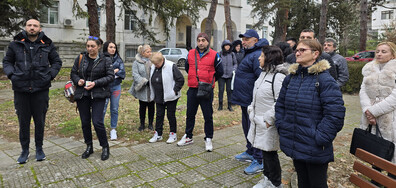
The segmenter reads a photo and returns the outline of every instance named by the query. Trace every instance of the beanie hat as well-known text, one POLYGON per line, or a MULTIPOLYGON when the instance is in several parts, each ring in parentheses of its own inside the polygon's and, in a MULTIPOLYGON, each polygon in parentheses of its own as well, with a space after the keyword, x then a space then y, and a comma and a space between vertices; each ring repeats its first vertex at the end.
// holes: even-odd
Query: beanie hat
POLYGON ((208 42, 209 40, 209 36, 205 33, 199 33, 197 37, 197 41, 198 39, 198 38, 202 37, 206 39, 208 42))

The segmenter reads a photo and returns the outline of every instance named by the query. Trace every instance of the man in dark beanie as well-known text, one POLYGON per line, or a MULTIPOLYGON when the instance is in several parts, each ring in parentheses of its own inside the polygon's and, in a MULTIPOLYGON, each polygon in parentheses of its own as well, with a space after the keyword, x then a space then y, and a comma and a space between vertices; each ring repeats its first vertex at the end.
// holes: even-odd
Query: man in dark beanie
POLYGON ((186 127, 185 134, 177 144, 179 146, 184 146, 193 143, 193 131, 195 123, 195 116, 200 105, 205 121, 204 127, 205 135, 205 145, 206 151, 211 152, 213 149, 212 143, 213 133, 213 110, 212 106, 213 98, 213 89, 211 91, 211 95, 209 99, 205 98, 197 97, 198 87, 199 82, 212 83, 212 88, 215 87, 215 81, 223 75, 223 69, 220 57, 216 51, 212 50, 209 46, 209 36, 205 33, 199 33, 197 37, 197 47, 189 51, 186 63, 185 64, 185 69, 188 74, 188 84, 189 88, 187 92, 187 98, 186 127))

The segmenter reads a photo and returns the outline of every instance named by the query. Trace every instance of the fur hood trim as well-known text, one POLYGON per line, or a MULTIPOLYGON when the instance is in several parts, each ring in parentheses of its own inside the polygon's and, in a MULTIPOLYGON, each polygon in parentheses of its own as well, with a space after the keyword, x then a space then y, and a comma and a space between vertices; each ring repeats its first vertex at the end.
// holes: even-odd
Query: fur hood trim
MULTIPOLYGON (((378 69, 379 71, 378 65, 379 63, 375 60, 372 61, 368 63, 363 67, 362 72, 363 76, 368 76, 373 72, 377 72, 374 70, 378 69)), ((383 70, 386 72, 391 72, 395 74, 396 74, 396 59, 392 59, 386 63, 382 69, 383 70)))
MULTIPOLYGON (((315 63, 311 66, 308 69, 308 73, 311 74, 317 74, 322 72, 330 68, 331 67, 328 61, 323 59, 323 60, 320 61, 315 63)), ((297 63, 295 63, 289 66, 289 70, 290 74, 296 74, 299 67, 299 64, 297 63)))
POLYGON ((135 56, 135 60, 140 63, 143 64, 145 64, 146 60, 147 62, 146 58, 143 58, 138 52, 135 56))

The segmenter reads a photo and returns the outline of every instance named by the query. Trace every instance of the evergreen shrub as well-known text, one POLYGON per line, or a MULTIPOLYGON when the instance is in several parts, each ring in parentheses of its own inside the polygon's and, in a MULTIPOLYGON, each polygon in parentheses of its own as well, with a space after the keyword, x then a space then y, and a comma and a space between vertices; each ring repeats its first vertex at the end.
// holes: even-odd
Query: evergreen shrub
POLYGON ((343 93, 354 94, 355 94, 359 93, 360 87, 363 79, 362 70, 362 69, 367 62, 348 62, 349 78, 349 80, 341 89, 343 93))

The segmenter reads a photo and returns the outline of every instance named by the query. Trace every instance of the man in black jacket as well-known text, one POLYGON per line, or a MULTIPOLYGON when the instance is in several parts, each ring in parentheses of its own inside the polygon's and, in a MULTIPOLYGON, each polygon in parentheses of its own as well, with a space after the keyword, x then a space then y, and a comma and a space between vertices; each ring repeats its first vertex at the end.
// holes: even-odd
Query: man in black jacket
POLYGON ((22 152, 17 161, 20 164, 27 162, 29 155, 30 131, 30 125, 31 117, 33 117, 35 129, 36 161, 42 161, 46 158, 42 148, 46 113, 48 108, 49 96, 49 89, 51 85, 51 81, 56 77, 62 65, 62 62, 52 42, 41 30, 40 21, 31 19, 26 22, 25 30, 15 36, 13 41, 9 45, 6 55, 3 60, 3 70, 12 83, 12 88, 14 91, 14 104, 19 123, 19 134, 22 152))
MULTIPOLYGON (((331 67, 330 66, 329 72, 334 79, 337 80, 338 73, 337 72, 336 67, 330 55, 324 52, 322 52, 322 53, 318 60, 319 61, 323 59, 327 60, 329 63, 331 67)), ((310 29, 305 29, 301 31, 300 35, 299 40, 316 40, 314 31, 310 29)), ((293 53, 287 56, 285 61, 290 64, 295 63, 296 63, 296 58, 295 53, 293 53)))

